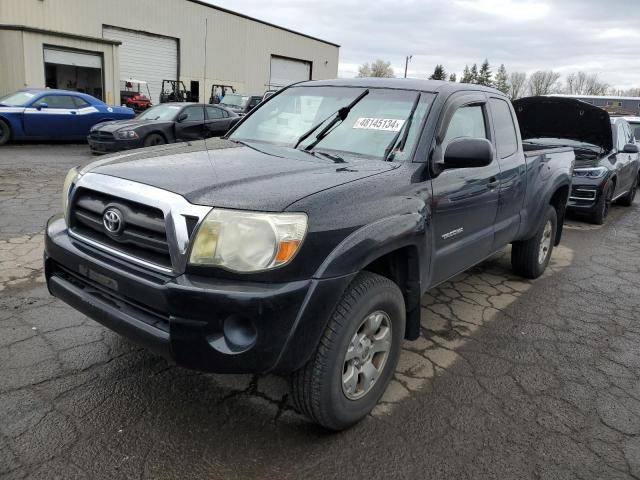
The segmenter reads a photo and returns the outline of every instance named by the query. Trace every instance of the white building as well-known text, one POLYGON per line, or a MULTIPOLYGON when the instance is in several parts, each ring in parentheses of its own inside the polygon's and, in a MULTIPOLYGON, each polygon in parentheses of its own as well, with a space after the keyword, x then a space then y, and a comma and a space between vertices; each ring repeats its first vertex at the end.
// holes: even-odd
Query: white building
POLYGON ((25 87, 48 87, 82 91, 102 99, 108 103, 118 103, 120 99, 121 81, 132 78, 149 82, 153 102, 157 104, 163 80, 182 80, 188 90, 198 94, 200 101, 208 101, 212 85, 230 85, 243 94, 260 94, 270 87, 277 87, 302 80, 335 78, 337 74, 339 50, 338 45, 196 0, 0 0, 0 96, 25 87))

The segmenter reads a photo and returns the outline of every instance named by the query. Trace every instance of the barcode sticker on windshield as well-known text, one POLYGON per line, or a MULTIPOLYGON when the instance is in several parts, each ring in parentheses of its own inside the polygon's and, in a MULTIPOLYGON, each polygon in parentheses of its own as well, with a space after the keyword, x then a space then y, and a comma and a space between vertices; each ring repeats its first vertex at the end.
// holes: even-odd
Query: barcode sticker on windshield
POLYGON ((377 130, 393 132, 397 132, 401 129, 405 122, 405 120, 393 119, 371 118, 358 118, 355 123, 353 127, 355 129, 362 129, 377 130))

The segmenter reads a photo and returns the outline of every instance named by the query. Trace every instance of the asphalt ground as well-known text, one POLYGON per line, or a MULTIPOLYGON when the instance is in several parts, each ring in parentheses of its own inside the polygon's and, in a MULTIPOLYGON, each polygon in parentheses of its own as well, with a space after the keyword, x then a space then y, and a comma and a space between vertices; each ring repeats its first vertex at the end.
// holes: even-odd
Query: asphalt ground
POLYGON ((272 376, 229 376, 204 374, 175 367, 81 315, 48 294, 42 278, 42 235, 46 218, 60 211, 60 191, 66 169, 93 159, 85 145, 13 145, 0 147, 0 478, 58 479, 171 478, 294 478, 566 479, 640 479, 640 204, 614 208, 605 228, 570 220, 561 246, 554 251, 551 267, 541 279, 526 282, 510 273, 508 250, 429 293, 423 300, 422 338, 416 342, 406 342, 394 380, 378 408, 359 425, 341 434, 329 434, 296 413, 289 400, 286 379, 272 376))

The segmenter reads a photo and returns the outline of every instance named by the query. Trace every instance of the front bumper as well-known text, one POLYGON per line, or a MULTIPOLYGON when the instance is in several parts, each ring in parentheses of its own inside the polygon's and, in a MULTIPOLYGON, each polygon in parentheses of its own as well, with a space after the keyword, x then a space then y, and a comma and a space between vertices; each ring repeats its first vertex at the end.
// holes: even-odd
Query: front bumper
POLYGON ((138 148, 142 147, 143 143, 141 139, 137 139, 121 140, 117 139, 109 140, 97 140, 88 136, 87 140, 92 152, 99 153, 109 153, 138 148))
POLYGON ((186 274, 175 277, 155 273, 111 256, 69 236, 63 217, 56 216, 49 219, 45 239, 45 273, 49 292, 96 321, 184 367, 211 372, 228 373, 291 372, 305 364, 316 347, 334 308, 353 275, 323 280, 312 279, 280 284, 229 281, 186 274))
POLYGON ((578 179, 574 177, 570 196, 567 209, 576 212, 589 213, 595 210, 606 185, 609 180, 608 178, 602 179, 578 179))

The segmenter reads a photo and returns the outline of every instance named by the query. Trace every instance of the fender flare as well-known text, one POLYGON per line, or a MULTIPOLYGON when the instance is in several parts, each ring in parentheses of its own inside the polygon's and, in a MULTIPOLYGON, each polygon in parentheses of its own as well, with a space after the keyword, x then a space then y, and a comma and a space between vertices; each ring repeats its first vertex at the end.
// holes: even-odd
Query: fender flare
POLYGON ((535 204, 535 209, 531 212, 523 211, 527 214, 522 224, 526 226, 518 236, 518 240, 526 240, 534 236, 540 227, 543 210, 549 205, 554 194, 560 189, 566 187, 569 189, 569 195, 567 195, 567 201, 570 194, 571 182, 570 177, 566 176, 559 176, 552 182, 540 197, 542 200, 535 204))
POLYGON ((415 246, 421 249, 420 243, 425 231, 425 216, 419 213, 410 213, 385 218, 364 226, 353 232, 338 245, 327 257, 315 273, 314 278, 327 278, 336 277, 358 272, 377 259, 396 250, 409 246, 415 246))

